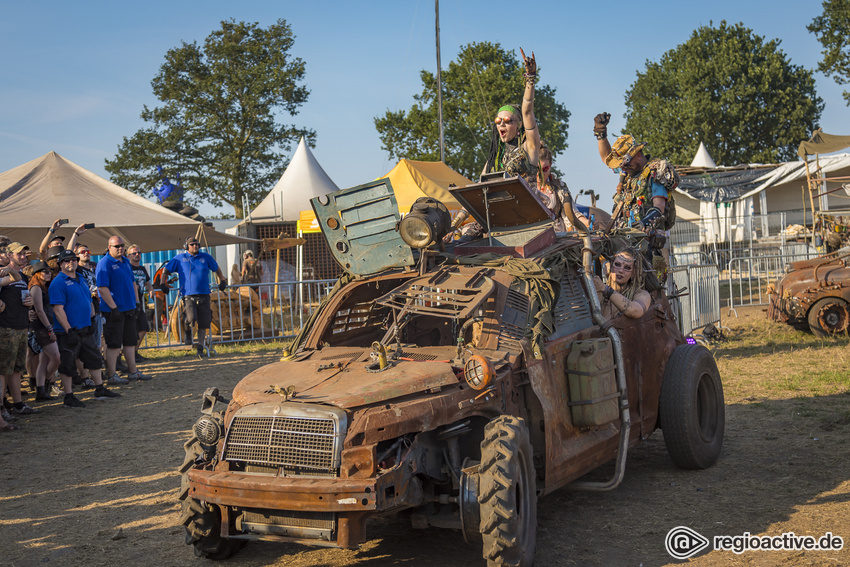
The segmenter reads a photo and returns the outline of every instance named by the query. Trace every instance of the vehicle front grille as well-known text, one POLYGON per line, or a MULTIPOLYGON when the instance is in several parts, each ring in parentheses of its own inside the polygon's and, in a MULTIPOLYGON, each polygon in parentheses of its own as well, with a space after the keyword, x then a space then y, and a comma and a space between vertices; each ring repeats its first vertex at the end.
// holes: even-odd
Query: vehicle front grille
MULTIPOLYGON (((277 415, 254 415, 260 412, 255 408, 251 411, 237 414, 232 421, 227 433, 223 455, 224 460, 242 465, 247 472, 262 472, 287 476, 338 476, 341 441, 344 434, 344 418, 331 412, 304 412, 300 404, 283 404, 295 413, 322 413, 326 415, 284 415, 284 411, 277 415)), ((272 413, 274 405, 265 413, 272 413)))
POLYGON ((308 512, 254 509, 246 509, 243 510, 243 521, 252 523, 259 524, 333 530, 335 526, 334 512, 308 512))

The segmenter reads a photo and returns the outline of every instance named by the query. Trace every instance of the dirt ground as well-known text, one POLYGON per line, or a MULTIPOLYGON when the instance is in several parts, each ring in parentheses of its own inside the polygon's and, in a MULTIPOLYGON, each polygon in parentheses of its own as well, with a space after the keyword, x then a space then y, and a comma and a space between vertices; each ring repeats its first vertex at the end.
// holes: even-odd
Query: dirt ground
MULTIPOLYGON (((850 430, 850 363, 846 338, 801 346, 795 334, 765 321, 758 308, 738 311, 739 319, 723 319, 732 329, 731 339, 714 348, 726 392, 726 437, 720 462, 706 471, 680 471, 669 461, 660 431, 630 452, 624 484, 610 493, 578 493, 564 489, 540 499, 536 564, 540 566, 653 566, 677 564, 664 549, 665 535, 675 526, 687 526, 709 538, 722 535, 777 535, 788 532, 819 537, 829 531, 850 543, 850 456, 846 439, 850 430), (807 365, 818 367, 818 384, 809 384, 807 365)), ((214 562, 197 559, 185 542, 176 499, 183 443, 199 413, 202 391, 215 384, 226 395, 246 372, 279 358, 279 352, 230 352, 210 361, 183 358, 154 361, 142 367, 156 379, 115 389, 124 396, 116 401, 95 402, 90 391, 78 395, 90 406, 84 410, 67 410, 58 401, 40 405, 42 414, 19 419, 20 431, 0 435, 0 566, 195 566, 214 562)), ((286 544, 250 544, 226 564, 241 566, 296 566, 483 565, 479 548, 465 544, 459 533, 442 530, 414 530, 401 518, 388 518, 370 524, 370 541, 356 551, 304 547, 286 544)), ((738 555, 730 551, 706 551, 689 562, 699 566, 754 565, 806 565, 829 566, 850 564, 850 550, 836 551, 751 551, 738 555)))

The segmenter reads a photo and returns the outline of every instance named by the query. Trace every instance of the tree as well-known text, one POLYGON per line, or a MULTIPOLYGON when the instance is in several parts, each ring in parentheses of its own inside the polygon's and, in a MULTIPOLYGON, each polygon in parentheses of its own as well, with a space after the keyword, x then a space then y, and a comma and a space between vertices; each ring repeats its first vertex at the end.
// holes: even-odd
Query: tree
MULTIPOLYGON (((823 59, 819 64, 817 70, 832 78, 839 84, 847 84, 850 80, 850 0, 823 0, 823 13, 814 19, 811 24, 807 26, 809 32, 814 34, 825 49, 822 51, 823 59)), ((850 92, 844 90, 843 95, 850 107, 850 92)))
POLYGON ((114 159, 105 161, 112 181, 141 195, 148 195, 160 179, 155 166, 162 165, 166 175, 173 179, 180 172, 183 189, 191 202, 204 201, 217 206, 227 203, 233 207, 237 218, 243 218, 243 196, 256 203, 277 180, 287 165, 286 156, 302 135, 313 141, 315 132, 276 123, 276 115, 282 111, 294 116, 310 92, 299 84, 305 77, 304 61, 288 54, 294 42, 290 26, 282 19, 267 28, 242 22, 226 21, 206 38, 203 47, 185 43, 168 51, 158 74, 152 81, 153 93, 165 104, 152 110, 145 106, 140 117, 151 125, 124 139, 114 159))
MULTIPOLYGON (((490 141, 490 132, 498 109, 509 102, 520 107, 524 86, 523 63, 516 53, 504 51, 499 44, 483 42, 463 46, 457 57, 442 74, 443 88, 443 114, 446 164, 466 177, 477 179, 485 163, 490 141)), ((431 72, 424 70, 419 73, 423 84, 421 93, 413 96, 416 102, 408 111, 387 111, 384 116, 375 118, 375 124, 384 150, 388 151, 391 159, 407 158, 417 160, 440 161, 436 77, 431 72)), ((567 148, 567 132, 570 112, 555 100, 555 88, 537 83, 535 91, 534 107, 543 142, 556 154, 567 148)))
POLYGON ((665 53, 659 63, 647 61, 645 72, 637 72, 637 78, 626 95, 626 131, 649 143, 652 156, 666 158, 677 164, 690 164, 701 140, 717 164, 731 165, 756 162, 769 163, 794 159, 799 142, 806 139, 816 127, 824 107, 822 99, 817 96, 812 72, 790 63, 779 47, 780 40, 765 41, 740 23, 730 26, 724 20, 718 28, 704 26, 695 30, 688 41, 665 53))

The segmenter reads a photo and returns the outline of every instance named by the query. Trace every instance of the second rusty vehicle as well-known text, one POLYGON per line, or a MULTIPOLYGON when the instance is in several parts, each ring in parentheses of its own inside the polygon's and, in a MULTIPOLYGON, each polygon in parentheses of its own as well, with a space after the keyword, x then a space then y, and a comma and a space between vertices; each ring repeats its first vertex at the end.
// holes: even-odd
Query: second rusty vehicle
POLYGON ((663 289, 651 290, 653 301, 643 318, 603 320, 591 278, 601 256, 610 257, 622 244, 644 244, 644 236, 636 231, 590 235, 553 233, 550 213, 518 178, 486 181, 452 191, 489 234, 481 240, 454 247, 454 255, 439 250, 451 220, 442 203, 422 198, 402 221, 387 179, 315 198, 313 204, 327 240, 346 272, 300 332, 282 361, 258 369, 241 380, 225 408, 217 390, 208 391, 181 469, 185 538, 199 556, 222 560, 237 551, 246 541, 269 540, 354 548, 365 541, 368 518, 392 513, 407 514, 414 528, 454 528, 481 549, 488 565, 533 565, 536 542, 537 498, 565 486, 585 490, 612 490, 623 480, 629 448, 661 427, 669 454, 678 466, 695 469, 711 466, 720 454, 724 429, 724 404, 721 380, 712 355, 703 346, 688 344, 678 329, 663 289), (611 479, 593 482, 580 477, 613 460, 616 464, 611 479))
POLYGON ((786 275, 769 289, 769 304, 767 314, 768 318, 777 321, 787 323, 801 330, 808 330, 818 336, 824 337, 837 334, 847 333, 850 328, 850 260, 850 247, 846 247, 817 258, 790 263, 786 268, 786 275))

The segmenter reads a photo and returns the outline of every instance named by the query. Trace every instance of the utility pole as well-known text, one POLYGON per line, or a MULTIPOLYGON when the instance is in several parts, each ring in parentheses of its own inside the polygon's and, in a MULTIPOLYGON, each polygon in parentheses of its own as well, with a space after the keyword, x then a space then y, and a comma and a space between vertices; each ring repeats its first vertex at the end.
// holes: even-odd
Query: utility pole
POLYGON ((439 0, 435 0, 436 43, 437 73, 437 90, 438 112, 439 131, 440 153, 440 161, 445 163, 444 134, 442 108, 442 95, 441 72, 440 39, 439 10, 439 0))

